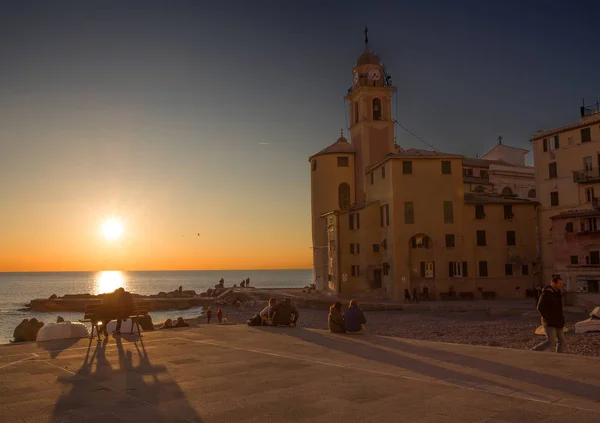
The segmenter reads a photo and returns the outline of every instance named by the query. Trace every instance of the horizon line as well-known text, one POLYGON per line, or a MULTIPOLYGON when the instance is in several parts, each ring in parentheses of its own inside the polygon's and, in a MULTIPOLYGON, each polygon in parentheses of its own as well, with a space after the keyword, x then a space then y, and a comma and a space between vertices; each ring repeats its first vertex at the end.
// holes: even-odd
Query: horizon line
POLYGON ((306 268, 282 268, 260 269, 160 269, 126 270, 109 269, 97 270, 47 270, 25 271, 0 271, 0 274, 7 273, 87 273, 110 272, 192 272, 207 271, 216 272, 220 271, 224 272, 235 271, 270 271, 293 270, 312 270, 311 266, 306 268))

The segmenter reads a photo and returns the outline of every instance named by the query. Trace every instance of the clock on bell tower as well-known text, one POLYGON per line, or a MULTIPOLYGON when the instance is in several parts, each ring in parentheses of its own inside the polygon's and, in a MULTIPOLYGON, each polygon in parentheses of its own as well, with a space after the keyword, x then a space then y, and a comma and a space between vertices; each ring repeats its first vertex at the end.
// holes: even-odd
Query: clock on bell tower
POLYGON ((382 64, 378 56, 370 50, 368 40, 368 29, 365 27, 365 51, 358 57, 356 65, 353 70, 353 84, 346 97, 349 105, 351 120, 350 132, 351 136, 351 142, 355 150, 356 203, 365 201, 365 171, 368 167, 376 164, 382 160, 390 153, 395 153, 394 132, 394 124, 391 106, 392 94, 397 91, 386 78, 382 64))

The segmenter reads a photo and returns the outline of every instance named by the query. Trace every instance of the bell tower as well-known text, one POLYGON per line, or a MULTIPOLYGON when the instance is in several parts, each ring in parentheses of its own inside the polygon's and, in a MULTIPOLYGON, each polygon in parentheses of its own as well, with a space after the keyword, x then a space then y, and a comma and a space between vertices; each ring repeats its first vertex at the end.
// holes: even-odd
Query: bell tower
POLYGON ((391 106, 392 95, 397 89, 391 85, 391 79, 384 73, 384 69, 378 56, 370 50, 368 39, 368 28, 365 28, 365 48, 363 53, 358 57, 356 65, 353 70, 353 85, 345 98, 349 104, 351 120, 350 132, 352 145, 355 151, 355 202, 359 203, 365 200, 365 169, 383 160, 389 153, 395 153, 394 132, 394 124, 391 106))

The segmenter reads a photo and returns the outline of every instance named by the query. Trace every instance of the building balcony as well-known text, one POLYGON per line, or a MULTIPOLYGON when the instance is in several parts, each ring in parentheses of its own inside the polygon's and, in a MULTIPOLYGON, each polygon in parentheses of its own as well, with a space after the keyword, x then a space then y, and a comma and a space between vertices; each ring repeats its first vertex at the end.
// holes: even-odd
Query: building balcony
POLYGON ((581 117, 584 117, 592 115, 598 113, 600 113, 600 101, 598 101, 594 104, 589 105, 585 105, 581 107, 581 117))
POLYGON ((573 172, 573 178, 574 182, 579 183, 585 183, 600 182, 600 169, 596 168, 591 170, 581 170, 573 172))

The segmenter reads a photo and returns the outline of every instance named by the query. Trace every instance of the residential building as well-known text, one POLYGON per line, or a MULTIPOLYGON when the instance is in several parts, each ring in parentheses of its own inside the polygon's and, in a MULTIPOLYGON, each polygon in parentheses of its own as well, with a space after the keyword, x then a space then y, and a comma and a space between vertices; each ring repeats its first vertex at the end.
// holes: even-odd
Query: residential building
POLYGON ((543 265, 543 277, 546 282, 555 274, 561 275, 567 286, 567 290, 573 293, 594 293, 595 295, 575 295, 579 302, 591 301, 592 305, 600 303, 600 296, 598 286, 600 279, 600 232, 598 228, 600 216, 600 210, 597 198, 600 194, 600 108, 597 104, 581 107, 579 122, 545 131, 538 131, 531 139, 533 147, 537 190, 540 204, 539 215, 541 256, 543 265))
POLYGON ((311 200, 315 282, 318 290, 361 296, 402 299, 405 289, 422 291, 426 287, 432 297, 440 298, 455 293, 463 298, 500 297, 521 297, 536 285, 534 265, 537 261, 536 218, 537 203, 531 199, 488 192, 466 192, 464 169, 469 160, 460 155, 415 149, 403 150, 394 144, 394 122, 391 115, 391 99, 395 89, 385 74, 380 59, 366 46, 353 71, 353 85, 347 95, 351 119, 351 143, 341 136, 336 142, 309 158, 311 169, 311 200))

